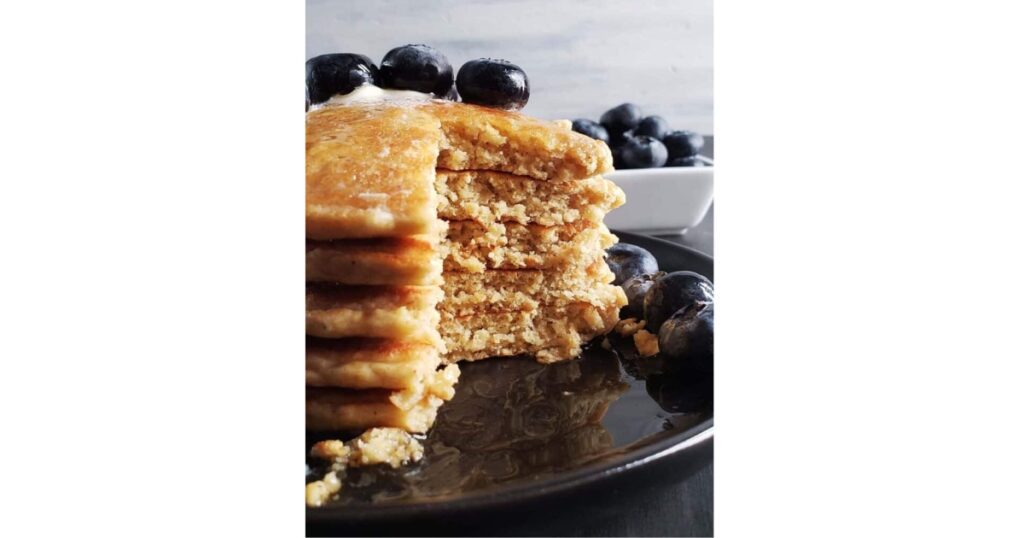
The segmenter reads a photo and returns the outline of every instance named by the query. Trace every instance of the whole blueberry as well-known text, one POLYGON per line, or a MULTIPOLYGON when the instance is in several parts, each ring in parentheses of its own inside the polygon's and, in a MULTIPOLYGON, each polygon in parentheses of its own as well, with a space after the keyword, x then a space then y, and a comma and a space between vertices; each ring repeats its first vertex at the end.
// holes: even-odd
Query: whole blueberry
POLYGON ((677 271, 668 274, 656 281, 646 295, 644 303, 644 317, 647 322, 646 329, 654 333, 658 332, 664 322, 679 310, 697 303, 712 303, 714 299, 714 291, 712 282, 700 274, 688 271, 677 271))
POLYGON ((637 275, 628 279, 622 284, 628 303, 622 310, 621 317, 626 318, 631 317, 639 319, 643 319, 644 309, 644 300, 649 290, 657 280, 664 276, 663 272, 653 273, 649 273, 637 275))
POLYGON ((673 131, 665 135, 662 140, 669 152, 669 158, 674 159, 680 157, 688 157, 697 155, 704 145, 704 137, 698 133, 691 131, 684 131, 673 131))
POLYGON ((606 250, 606 262, 615 276, 613 284, 621 285, 632 277, 643 274, 650 274, 658 272, 658 264, 656 258, 647 250, 635 245, 624 243, 617 243, 606 250))
POLYGON ((664 145, 658 140, 649 136, 635 136, 626 140, 621 147, 621 168, 654 168, 663 166, 668 158, 668 152, 664 145))
POLYGON ((660 140, 671 131, 668 122, 663 118, 659 116, 647 116, 642 119, 637 126, 634 131, 636 135, 640 135, 649 136, 660 140))
POLYGON ((688 157, 680 157, 672 158, 667 162, 665 166, 672 167, 702 167, 707 165, 699 156, 690 156, 688 157))
POLYGON ((659 350, 663 355, 682 362, 685 366, 707 372, 711 371, 713 366, 714 319, 714 304, 696 302, 679 310, 663 323, 658 332, 659 350))
POLYGON ((572 121, 572 130, 594 139, 603 141, 607 144, 609 141, 609 135, 606 129, 598 123, 587 119, 577 119, 572 121))
POLYGON ((441 96, 447 95, 454 81, 452 66, 444 55, 432 47, 421 44, 411 44, 392 49, 383 58, 380 69, 383 86, 387 88, 416 91, 441 96))
POLYGON ((520 110, 527 104, 530 94, 529 80, 525 72, 518 66, 507 61, 498 59, 476 59, 465 63, 459 70, 456 79, 457 90, 464 102, 510 110, 520 110))
POLYGON ((637 105, 630 103, 624 103, 605 112, 600 119, 600 123, 608 130, 610 134, 617 134, 636 128, 642 117, 641 111, 637 105))
POLYGON ((348 94, 356 88, 366 84, 378 84, 380 77, 379 70, 367 56, 358 54, 344 53, 319 55, 306 61, 306 88, 307 98, 311 104, 318 104, 326 101, 336 94, 348 94))

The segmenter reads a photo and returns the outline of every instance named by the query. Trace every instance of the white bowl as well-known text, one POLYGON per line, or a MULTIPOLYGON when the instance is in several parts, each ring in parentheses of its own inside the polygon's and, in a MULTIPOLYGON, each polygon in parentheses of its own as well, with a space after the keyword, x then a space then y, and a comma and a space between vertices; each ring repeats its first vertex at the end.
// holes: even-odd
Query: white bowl
POLYGON ((668 167, 648 169, 618 170, 604 176, 614 182, 626 193, 626 203, 606 215, 604 221, 609 228, 651 234, 678 234, 701 223, 713 200, 713 166, 698 167, 668 167))

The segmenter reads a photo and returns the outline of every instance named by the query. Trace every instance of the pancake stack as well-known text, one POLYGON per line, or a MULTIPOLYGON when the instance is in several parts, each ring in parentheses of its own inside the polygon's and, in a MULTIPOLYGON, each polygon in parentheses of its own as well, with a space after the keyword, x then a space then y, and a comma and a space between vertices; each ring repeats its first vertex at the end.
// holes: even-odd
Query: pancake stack
POLYGON ((546 122, 512 112, 447 101, 430 100, 332 104, 307 113, 307 386, 307 427, 311 429, 353 429, 388 425, 418 432, 428 430, 442 402, 451 398, 458 375, 456 361, 528 354, 545 363, 576 357, 584 343, 614 327, 625 298, 602 258, 605 249, 617 240, 601 222, 605 213, 624 202, 622 191, 600 175, 611 169, 611 155, 605 144, 571 131, 567 122, 546 122))

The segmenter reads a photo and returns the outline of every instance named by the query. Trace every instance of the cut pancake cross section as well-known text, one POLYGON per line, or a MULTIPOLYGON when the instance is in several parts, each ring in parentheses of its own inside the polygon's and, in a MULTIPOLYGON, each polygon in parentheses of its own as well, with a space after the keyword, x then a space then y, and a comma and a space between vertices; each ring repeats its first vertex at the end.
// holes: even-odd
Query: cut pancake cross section
POLYGON ((566 122, 543 121, 522 114, 461 103, 436 100, 324 105, 307 112, 306 219, 306 405, 308 430, 354 430, 385 425, 423 433, 432 426, 439 406, 453 396, 459 373, 457 361, 526 354, 543 363, 575 358, 587 342, 613 328, 626 298, 604 261, 604 250, 618 240, 603 224, 605 214, 624 203, 623 191, 601 175, 613 169, 607 145, 572 131, 566 122))

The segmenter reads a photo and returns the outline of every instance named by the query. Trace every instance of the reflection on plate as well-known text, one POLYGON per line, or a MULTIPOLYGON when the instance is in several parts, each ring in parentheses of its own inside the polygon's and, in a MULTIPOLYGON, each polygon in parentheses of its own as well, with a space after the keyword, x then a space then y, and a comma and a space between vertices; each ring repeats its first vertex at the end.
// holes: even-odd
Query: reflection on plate
MULTIPOLYGON (((455 397, 443 407, 433 428, 423 441, 425 456, 421 462, 397 469, 384 466, 349 469, 335 505, 377 504, 428 498, 439 499, 520 481, 537 481, 589 463, 661 431, 676 429, 709 417, 711 409, 710 378, 696 374, 669 371, 659 358, 639 359, 628 341, 615 339, 612 352, 593 343, 578 360, 546 365, 539 364, 530 358, 493 359, 462 364, 463 371, 455 397), (625 398, 625 406, 615 404, 625 398)), ((310 437, 310 444, 324 436, 310 437)))

